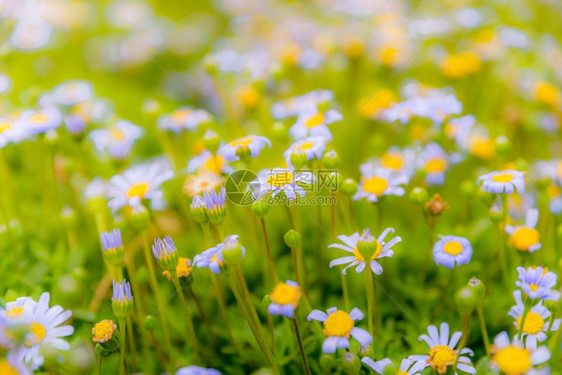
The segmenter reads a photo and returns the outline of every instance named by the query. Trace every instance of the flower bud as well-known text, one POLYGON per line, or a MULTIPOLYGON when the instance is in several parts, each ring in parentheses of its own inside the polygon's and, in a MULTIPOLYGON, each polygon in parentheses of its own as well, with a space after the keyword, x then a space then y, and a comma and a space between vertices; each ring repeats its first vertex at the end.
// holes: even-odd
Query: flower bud
POLYGON ((412 201, 418 204, 423 204, 427 202, 429 198, 429 194, 428 194, 427 190, 421 187, 416 187, 411 190, 411 191, 409 196, 412 201))
POLYGON ((446 209, 450 208, 450 207, 447 202, 446 202, 441 198, 439 194, 435 193, 433 196, 429 201, 425 203, 425 207, 428 212, 433 216, 438 216, 442 214, 446 209))
POLYGON ((269 210, 269 206, 267 202, 261 199, 256 199, 251 205, 251 209, 254 214, 258 217, 262 218, 266 216, 267 215, 269 210))
POLYGON ((475 308, 477 301, 478 303, 478 298, 472 288, 468 286, 466 286, 459 289, 455 294, 455 301, 460 311, 465 312, 471 312, 475 308))
POLYGON ((469 288, 471 288, 475 296, 478 300, 482 300, 484 297, 486 292, 484 283, 476 277, 472 277, 469 281, 468 284, 469 288))
POLYGON ((375 238, 371 233, 369 229, 365 229, 361 235, 357 244, 357 249, 360 254, 366 259, 370 259, 376 253, 377 249, 378 243, 375 238))
POLYGON ((156 238, 152 247, 153 254, 161 268, 167 271, 175 273, 179 260, 176 248, 170 236, 166 236, 162 239, 156 238))
POLYGON ((205 148, 206 149, 211 152, 214 153, 217 151, 220 144, 220 139, 219 135, 215 132, 209 128, 203 136, 202 139, 203 144, 205 148))
POLYGON ((323 156, 321 161, 322 161, 323 166, 329 169, 335 169, 339 167, 340 163, 340 158, 337 152, 333 150, 326 152, 323 156))
POLYGON ((147 315, 144 320, 143 325, 143 326, 147 331, 151 332, 155 330, 157 325, 157 321, 155 317, 151 315, 147 315))
POLYGON ((222 253, 224 264, 230 267, 234 267, 240 265, 241 261, 244 256, 244 248, 240 245, 236 236, 229 236, 225 241, 222 249, 222 253))
POLYGON ((321 368, 325 374, 329 374, 333 373, 333 371, 337 363, 335 356, 327 354, 322 354, 322 355, 319 360, 319 363, 321 368))
POLYGON ((355 194, 357 192, 358 186, 357 182, 354 179, 350 178, 346 178, 343 182, 341 188, 342 192, 347 196, 351 196, 355 194))
POLYGON ((113 279, 113 285, 112 308, 114 313, 117 318, 122 319, 127 318, 130 314, 132 312, 134 303, 133 298, 131 291, 130 285, 124 278, 121 282, 117 282, 113 279))
POLYGON ((204 199, 202 196, 197 195, 195 196, 194 196, 190 206, 190 211, 194 220, 199 223, 202 224, 206 223, 208 220, 206 213, 206 211, 204 199))
POLYGON ((286 140, 288 135, 286 127, 284 123, 279 121, 278 121, 273 124, 272 131, 273 137, 279 141, 284 141, 286 140))
POLYGON ((299 169, 303 167, 306 163, 308 159, 306 153, 299 148, 295 148, 291 153, 290 156, 290 160, 292 165, 295 169, 299 169))
POLYGON ((374 353, 373 345, 368 345, 366 346, 359 346, 357 353, 361 358, 364 357, 369 357, 371 358, 375 356, 375 351, 374 353))
POLYGON ((342 367, 344 372, 347 374, 358 374, 360 369, 361 369, 361 362, 358 356, 350 352, 345 352, 343 358, 343 363, 342 367))
POLYGON ((497 153, 501 155, 505 155, 506 154, 511 150, 512 146, 511 142, 510 142, 509 138, 504 135, 500 135, 502 136, 498 136, 495 140, 495 148, 497 153))
POLYGON ((299 244, 300 240, 300 233, 292 229, 288 231, 287 231, 284 236, 284 241, 287 246, 291 248, 295 247, 299 244))
POLYGON ((147 209, 143 205, 139 203, 134 206, 132 211, 130 215, 130 221, 132 226, 137 230, 141 231, 147 228, 150 222, 150 215, 147 209))

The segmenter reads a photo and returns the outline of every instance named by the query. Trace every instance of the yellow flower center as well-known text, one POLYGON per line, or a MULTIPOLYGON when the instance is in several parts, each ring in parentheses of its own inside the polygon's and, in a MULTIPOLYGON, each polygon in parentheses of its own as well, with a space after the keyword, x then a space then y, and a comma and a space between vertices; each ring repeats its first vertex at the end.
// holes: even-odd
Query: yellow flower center
POLYGON ((204 166, 208 171, 218 174, 221 173, 225 163, 225 160, 222 156, 218 155, 212 155, 205 161, 204 166))
POLYGON ((10 122, 6 121, 0 123, 0 134, 5 131, 11 129, 13 126, 14 125, 10 122))
MULTIPOLYGON (((544 327, 545 322, 539 313, 533 312, 531 311, 527 313, 523 329, 523 332, 531 335, 535 335, 542 331, 544 327)), ((520 323, 521 325, 522 316, 517 319, 517 328, 519 331, 520 323)))
POLYGON ((532 366, 530 355, 530 352, 526 349, 511 345, 499 350, 493 355, 493 359, 501 371, 507 375, 516 375, 525 374, 532 366))
POLYGON ((300 150, 305 151, 313 147, 314 146, 314 142, 308 141, 310 142, 305 142, 303 143, 299 146, 300 150))
POLYGON ((404 159, 401 154, 397 152, 392 152, 394 153, 388 153, 383 156, 381 161, 383 166, 386 168, 391 169, 397 171, 401 170, 404 164, 404 159))
POLYGON ((509 242, 510 246, 514 247, 521 251, 527 251, 530 247, 539 243, 540 234, 536 229, 532 228, 525 227, 521 227, 516 230, 510 237, 509 242))
POLYGON ((173 112, 170 116, 170 117, 174 122, 179 123, 185 122, 190 114, 192 113, 192 109, 180 109, 182 110, 177 110, 173 112))
POLYGON ((510 182, 512 181, 514 176, 512 174, 508 173, 501 173, 503 174, 498 174, 493 176, 492 179, 495 182, 505 183, 510 182))
POLYGON ((313 128, 323 124, 325 119, 325 114, 322 112, 318 112, 318 113, 312 116, 306 120, 305 125, 308 129, 313 128))
POLYGON ((362 187, 364 191, 370 194, 375 194, 380 197, 388 187, 388 180, 381 177, 374 176, 369 178, 364 178, 362 187))
POLYGON ((542 81, 537 83, 534 90, 534 94, 537 100, 543 103, 550 105, 556 105, 560 99, 560 92, 557 87, 553 85, 542 81))
POLYGON ((444 172, 447 167, 447 161, 441 158, 431 158, 425 165, 425 170, 429 173, 439 173, 444 172))
POLYGON ((5 375, 18 375, 19 373, 19 371, 17 370, 8 363, 6 359, 2 359, 1 361, 0 359, 0 374, 5 375))
POLYGON ((445 374, 448 366, 453 366, 456 362, 457 356, 457 352, 446 345, 437 345, 430 349, 429 356, 430 358, 427 359, 427 363, 436 371, 440 374, 445 374))
POLYGON ((397 98, 393 91, 385 88, 381 88, 372 98, 364 98, 360 100, 357 104, 359 113, 365 117, 369 117, 376 116, 383 110, 389 107, 396 102, 397 98))
POLYGON ((398 370, 397 375, 409 375, 408 371, 402 371, 398 370))
POLYGON ((44 113, 38 112, 40 113, 36 113, 30 116, 30 121, 35 124, 39 124, 39 125, 43 124, 48 121, 48 115, 44 113))
MULTIPOLYGON (((357 261, 361 262, 365 262, 365 258, 358 250, 357 246, 353 248, 353 253, 357 261)), ((375 253, 370 257, 370 261, 374 260, 375 259, 379 256, 382 251, 382 245, 378 242, 377 241, 375 253)))
POLYGON ((110 130, 109 128, 109 132, 111 136, 111 137, 117 141, 121 141, 125 139, 124 133, 116 128, 111 128, 110 130))
POLYGON ((254 108, 259 104, 260 100, 260 95, 258 91, 254 87, 250 86, 246 86, 239 89, 236 94, 237 98, 244 107, 249 108, 254 108))
POLYGON ((249 136, 249 137, 240 138, 235 141, 231 141, 230 144, 233 147, 237 148, 238 147, 242 147, 240 148, 246 147, 253 142, 253 137, 249 136))
POLYGON ((150 187, 150 184, 147 182, 139 182, 141 183, 133 184, 127 191, 127 198, 138 197, 142 199, 144 198, 150 187))
POLYGON ((480 58, 473 52, 469 51, 465 51, 455 55, 451 55, 444 58, 441 62, 441 68, 444 74, 449 77, 458 78, 477 72, 481 69, 482 64, 480 58))
POLYGON ((283 282, 278 283, 270 294, 270 297, 273 302, 280 305, 285 305, 290 304, 296 307, 299 301, 301 294, 300 287, 295 287, 287 284, 283 282))
POLYGON ((463 251, 463 248, 461 243, 457 241, 449 241, 444 244, 443 251, 451 255, 455 256, 459 254, 463 251))
POLYGON ((537 291, 538 289, 538 285, 532 283, 529 285, 531 290, 533 291, 537 291))
POLYGON ((111 340, 112 336, 116 329, 116 326, 113 321, 109 320, 103 320, 97 323, 96 323, 92 331, 93 335, 93 342, 99 342, 104 343, 111 340))
POLYGON ((484 160, 489 160, 495 156, 495 145, 493 141, 487 138, 477 137, 471 141, 470 148, 473 154, 477 157, 484 160))
POLYGON ((46 330, 44 326, 39 323, 35 322, 31 322, 29 330, 33 337, 32 339, 29 339, 24 343, 26 347, 30 347, 34 344, 40 344, 44 338, 46 334, 46 330))
POLYGON ((337 311, 329 315, 327 319, 324 322, 324 334, 329 337, 334 336, 341 337, 345 337, 349 338, 351 330, 354 328, 354 323, 353 319, 349 315, 349 314, 341 310, 337 310, 337 311))
POLYGON ((277 188, 291 183, 293 180, 293 173, 291 172, 279 172, 268 176, 268 177, 266 181, 269 186, 272 186, 277 188))
POLYGON ((6 317, 12 318, 19 317, 22 315, 23 311, 23 306, 15 306, 8 310, 7 310, 4 312, 6 317))

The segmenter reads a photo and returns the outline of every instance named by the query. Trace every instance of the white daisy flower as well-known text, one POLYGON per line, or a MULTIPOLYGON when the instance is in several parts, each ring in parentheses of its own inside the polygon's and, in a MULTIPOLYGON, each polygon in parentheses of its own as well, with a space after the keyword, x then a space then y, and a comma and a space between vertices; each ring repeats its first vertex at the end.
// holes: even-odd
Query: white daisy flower
MULTIPOLYGON (((401 361, 400 368, 397 375, 420 375, 422 370, 428 366, 427 362, 423 360, 417 361, 413 361, 406 358, 401 361)), ((390 359, 386 358, 375 362, 375 361, 368 357, 364 357, 360 360, 374 371, 379 374, 383 374, 386 367, 392 364, 392 362, 390 359)))
POLYGON ((404 188, 400 186, 409 182, 408 176, 404 174, 396 174, 393 170, 377 167, 371 170, 367 167, 362 167, 362 176, 358 186, 358 191, 353 195, 353 200, 360 200, 365 198, 370 202, 376 202, 383 196, 388 195, 403 196, 405 192, 404 188))
POLYGON ((498 171, 490 172, 478 178, 477 182, 481 185, 483 190, 491 193, 502 194, 500 193, 511 194, 517 191, 517 193, 522 194, 525 192, 525 174, 526 173, 514 170, 507 170, 503 171, 498 171))
POLYGON ((109 199, 108 205, 114 212, 126 206, 134 206, 145 200, 150 201, 152 209, 157 209, 163 205, 163 193, 159 189, 162 183, 172 178, 174 174, 166 160, 160 159, 146 164, 134 166, 125 171, 121 174, 116 175, 111 178, 107 189, 107 195, 109 199))
POLYGON ((535 349, 528 348, 524 348, 522 344, 517 340, 510 341, 509 335, 505 332, 501 332, 494 338, 494 342, 491 351, 491 357, 490 361, 491 365, 494 369, 498 370, 507 375, 513 375, 528 374, 532 372, 534 366, 539 365, 549 360, 551 355, 547 347, 543 346, 535 349))
POLYGON ((265 137, 253 135, 248 135, 248 136, 236 139, 221 146, 217 153, 224 156, 227 161, 235 161, 240 160, 240 155, 247 155, 253 158, 257 157, 265 146, 271 147, 271 143, 269 139, 265 137))
POLYGON ((457 236, 447 235, 449 236, 441 236, 440 240, 436 242, 433 248, 433 254, 436 265, 442 265, 453 270, 456 264, 458 266, 469 263, 471 259, 473 250, 470 241, 465 238, 457 236))
POLYGON ((449 324, 442 322, 438 331, 436 326, 432 325, 428 326, 428 335, 424 334, 419 336, 419 340, 425 341, 430 347, 429 355, 412 355, 408 357, 411 360, 416 361, 425 360, 428 365, 440 375, 447 373, 448 368, 452 367, 455 375, 457 374, 457 369, 472 374, 476 374, 476 370, 471 364, 470 358, 465 355, 473 356, 474 354, 471 349, 465 347, 459 350, 455 348, 462 336, 462 332, 458 331, 453 333, 449 340, 449 324))
POLYGON ((292 168, 291 158, 291 154, 298 151, 303 152, 306 156, 307 160, 317 159, 321 159, 323 155, 326 145, 326 139, 322 137, 308 137, 292 144, 283 154, 288 166, 292 168))
POLYGON ((329 102, 333 100, 333 92, 326 90, 316 90, 306 94, 281 100, 275 103, 272 107, 271 111, 274 118, 279 119, 284 119, 290 117, 297 116, 302 113, 310 111, 314 111, 318 104, 329 102))
POLYGON ((295 200, 297 196, 304 197, 306 192, 302 185, 311 185, 315 178, 312 172, 306 171, 298 173, 293 169, 287 168, 276 168, 272 169, 265 169, 259 172, 257 178, 249 184, 249 188, 251 188, 255 197, 262 197, 270 193, 273 198, 278 194, 283 192, 290 201, 295 200))
POLYGON ((420 154, 418 160, 420 169, 424 170, 426 174, 426 182, 430 185, 442 185, 445 181, 445 174, 449 168, 454 159, 445 152, 439 144, 435 143, 429 143, 420 154))
POLYGON ((23 112, 20 118, 21 122, 26 126, 30 135, 44 133, 57 128, 62 124, 62 116, 59 110, 55 107, 47 107, 34 111, 30 110, 23 112))
POLYGON ((89 135, 90 138, 99 152, 108 152, 113 157, 117 159, 122 159, 126 158, 135 142, 144 135, 144 130, 138 126, 126 120, 118 120, 107 128, 103 129, 92 130, 89 135))
POLYGON ((222 174, 231 174, 234 170, 231 166, 227 164, 227 161, 223 155, 219 153, 214 154, 207 150, 203 150, 200 154, 193 157, 188 161, 187 168, 187 172, 191 174, 192 173, 200 172, 205 173, 205 172, 219 175, 222 174))
POLYGON ((343 116, 337 111, 333 110, 329 110, 325 112, 321 112, 316 109, 300 113, 296 122, 289 130, 295 139, 300 140, 305 138, 308 136, 319 136, 327 139, 331 139, 332 135, 327 125, 343 119, 343 116))
POLYGON ((555 300, 560 297, 560 293, 555 290, 551 290, 556 287, 557 279, 557 275, 546 268, 540 267, 517 267, 518 275, 518 279, 516 282, 516 286, 520 287, 523 292, 531 299, 542 299, 555 300))
MULTIPOLYGON (((337 248, 353 254, 353 255, 335 259, 330 262, 330 268, 339 265, 348 264, 342 271, 345 276, 347 273, 347 269, 356 266, 355 272, 360 273, 366 268, 367 263, 364 255, 361 254, 358 249, 358 243, 362 236, 356 232, 350 236, 340 235, 337 237, 342 243, 335 243, 328 246, 330 248, 337 248)), ((389 241, 385 243, 385 239, 388 234, 394 234, 394 228, 386 228, 376 239, 375 249, 374 253, 370 256, 369 263, 369 267, 375 274, 379 275, 383 272, 383 268, 377 260, 378 259, 386 257, 391 257, 395 254, 391 248, 402 240, 399 236, 393 238, 389 241)))
POLYGON ((366 175, 378 168, 383 168, 391 170, 396 174, 407 176, 409 178, 415 173, 415 165, 416 155, 414 150, 410 148, 401 149, 397 147, 391 147, 380 157, 376 157, 368 160, 360 166, 361 175, 366 175))
POLYGON ((51 95, 51 98, 55 103, 68 106, 74 105, 80 102, 88 100, 92 98, 93 94, 93 88, 91 83, 87 81, 81 80, 71 80, 62 83, 55 87, 51 95))
POLYGON ((193 109, 189 107, 182 107, 167 115, 161 116, 158 120, 158 127, 164 130, 168 130, 173 132, 178 133, 184 130, 195 130, 198 125, 202 123, 206 123, 212 121, 209 115, 205 110, 199 109, 193 109))
MULTIPOLYGON (((526 348, 534 350, 537 346, 537 342, 542 342, 546 340, 549 329, 551 313, 546 307, 542 305, 542 301, 539 301, 536 305, 531 308, 526 315, 522 334, 523 338, 526 336, 525 345, 526 348)), ((511 308, 508 314, 515 319, 514 324, 518 333, 520 328, 522 317, 525 307, 522 298, 521 291, 517 290, 512 293, 517 304, 511 308)), ((556 319, 552 324, 551 331, 559 330, 561 319, 556 319)))

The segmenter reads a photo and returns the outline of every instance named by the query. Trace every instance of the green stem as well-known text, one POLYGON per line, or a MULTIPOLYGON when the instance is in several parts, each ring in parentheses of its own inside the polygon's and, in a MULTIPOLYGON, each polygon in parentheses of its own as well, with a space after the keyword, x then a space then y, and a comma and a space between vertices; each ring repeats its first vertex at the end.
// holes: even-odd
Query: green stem
POLYGON ((125 373, 125 367, 126 337, 126 320, 122 318, 119 318, 119 324, 121 341, 120 354, 120 366, 119 373, 120 375, 124 375, 125 373))
POLYGON ((523 313, 521 317, 521 321, 519 325, 518 335, 517 337, 525 347, 524 341, 523 343, 522 335, 524 330, 524 326, 527 315, 530 309, 530 307, 527 301, 527 299, 525 299, 524 304, 524 309, 523 313))
POLYGON ((165 309, 166 304, 159 290, 155 272, 153 262, 153 258, 149 247, 148 236, 146 229, 142 231, 144 253, 145 261, 147 265, 148 269, 149 281, 152 289, 155 295, 163 330, 165 343, 167 350, 170 356, 172 352, 172 347, 170 337, 167 319, 166 308, 165 309))
POLYGON ((269 240, 266 226, 265 221, 263 217, 261 217, 260 220, 263 233, 266 251, 272 277, 275 285, 278 281, 278 278, 273 259, 270 247, 270 243, 269 240))
POLYGON ((368 311, 368 325, 369 333, 375 338, 373 325, 374 319, 374 296, 375 292, 374 289, 373 278, 370 270, 367 269, 364 271, 366 276, 365 280, 366 286, 366 292, 368 311))
POLYGON ((501 198, 502 200, 502 220, 503 226, 500 228, 501 232, 501 245, 499 251, 499 256, 500 264, 505 285, 509 284, 509 278, 507 261, 506 248, 506 243, 505 228, 507 224, 508 212, 508 203, 506 194, 502 194, 501 198))
POLYGON ((98 357, 98 367, 97 365, 98 369, 98 375, 102 375, 102 360, 103 358, 100 354, 98 357))
POLYGON ((232 328, 231 328, 227 313, 225 300, 224 295, 224 287, 221 280, 218 275, 213 273, 212 275, 212 279, 215 289, 217 293, 217 298, 219 309, 219 313, 225 325, 229 339, 238 354, 241 355, 242 352, 240 347, 232 332, 232 328))
POLYGON ((340 274, 342 285, 342 289, 344 301, 344 305, 346 309, 346 311, 350 311, 349 293, 348 284, 347 280, 346 275, 340 272, 340 274))
POLYGON ((490 352, 490 343, 485 321, 482 303, 480 300, 477 304, 476 308, 482 335, 483 341, 488 358, 490 358, 491 353, 490 352))
POLYGON ((186 320, 188 335, 192 342, 192 348, 194 355, 195 360, 195 364, 197 365, 201 364, 199 350, 197 339, 195 335, 194 327, 188 305, 178 279, 177 273, 174 269, 172 279, 174 286, 182 304, 183 308, 185 312, 186 320))
POLYGON ((554 311, 551 316, 548 328, 546 334, 549 334, 547 333, 551 332, 552 327, 554 322, 556 318, 556 314, 554 311))
POLYGON ((305 374, 306 375, 310 375, 310 371, 306 354, 302 341, 300 331, 297 320, 296 318, 292 318, 291 320, 293 324, 294 330, 298 345, 301 358, 305 374))

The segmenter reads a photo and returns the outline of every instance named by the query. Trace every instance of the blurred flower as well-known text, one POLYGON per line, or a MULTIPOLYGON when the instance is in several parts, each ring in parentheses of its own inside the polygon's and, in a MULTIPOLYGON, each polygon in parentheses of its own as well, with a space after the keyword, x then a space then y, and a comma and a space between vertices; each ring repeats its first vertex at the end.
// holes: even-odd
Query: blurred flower
POLYGON ((292 319, 301 297, 301 289, 297 282, 290 281, 280 282, 275 286, 273 290, 269 295, 271 302, 268 307, 268 313, 274 315, 282 315, 292 319))
POLYGON ((205 368, 197 366, 193 365, 181 368, 176 371, 175 375, 220 375, 221 373, 217 370, 210 368, 205 368))
POLYGON ((307 137, 307 138, 297 141, 290 146, 284 153, 283 155, 286 162, 289 167, 293 166, 291 162, 291 156, 293 152, 302 152, 306 156, 306 160, 321 159, 323 155, 326 145, 326 139, 322 137, 307 137))
POLYGON ((357 102, 357 109, 360 115, 366 118, 373 119, 377 119, 384 110, 390 107, 397 102, 397 97, 395 93, 390 89, 382 87, 371 96, 369 97, 363 98, 357 102))
POLYGON ((488 192, 500 194, 500 193, 511 194, 515 191, 520 194, 525 193, 525 173, 509 169, 511 170, 490 172, 478 178, 477 183, 482 185, 482 189, 488 192))
POLYGON ((383 168, 391 170, 394 173, 398 175, 404 175, 409 178, 413 175, 415 168, 415 162, 416 156, 414 150, 407 148, 401 149, 397 147, 391 147, 380 157, 373 158, 362 164, 361 163, 360 170, 363 175, 368 175, 378 168, 383 168))
POLYGON ((436 242, 433 248, 433 254, 436 265, 442 265, 448 268, 453 269, 456 263, 458 266, 469 263, 471 259, 473 250, 470 242, 466 238, 449 235, 447 236, 442 236, 440 240, 436 242))
POLYGON ((62 83, 55 87, 51 95, 52 100, 57 104, 69 106, 91 99, 93 94, 93 88, 90 82, 82 80, 71 80, 62 83))
POLYGON ((223 177, 217 174, 203 170, 196 174, 186 177, 185 181, 183 185, 183 192, 189 196, 194 197, 207 191, 213 190, 218 187, 222 185, 224 181, 223 177))
POLYGON ((53 29, 51 25, 38 17, 29 16, 31 17, 26 17, 19 22, 17 24, 10 36, 10 43, 15 48, 24 51, 31 51, 40 49, 47 46, 50 41, 53 29))
POLYGON ((335 353, 337 349, 350 349, 350 344, 349 340, 350 336, 356 339, 363 347, 369 345, 372 341, 372 336, 365 330, 355 326, 355 321, 363 319, 364 315, 358 308, 353 308, 349 314, 332 306, 325 314, 325 312, 318 310, 313 310, 307 317, 307 321, 316 320, 322 322, 324 327, 323 332, 326 338, 322 346, 323 353, 330 354, 335 353))
POLYGON ((441 323, 439 331, 436 326, 432 325, 428 326, 428 335, 424 334, 419 336, 419 340, 425 341, 430 347, 429 355, 412 355, 407 358, 416 362, 424 359, 430 367, 440 375, 446 374, 450 366, 456 374, 456 369, 472 374, 476 374, 476 370, 471 364, 471 359, 464 354, 472 356, 475 354, 470 349, 465 347, 455 350, 455 348, 462 336, 462 332, 454 332, 449 341, 449 325, 445 322, 441 323))
POLYGON ((253 135, 248 135, 248 136, 236 139, 221 146, 218 151, 218 154, 222 155, 227 161, 236 161, 242 159, 251 157, 252 158, 259 156, 261 150, 266 146, 271 147, 271 142, 265 137, 253 135))
POLYGON ((284 99, 275 103, 272 107, 271 111, 274 118, 279 119, 296 116, 306 112, 311 112, 315 110, 319 104, 328 103, 333 100, 333 92, 326 90, 315 90, 303 95, 291 98, 284 99))
POLYGON ((451 157, 436 143, 429 143, 419 156, 418 160, 420 167, 425 171, 427 183, 431 185, 442 185, 445 180, 445 174, 449 168, 451 160, 451 157))
POLYGON ((556 286, 557 278, 556 274, 543 267, 517 267, 518 275, 518 279, 516 282, 516 286, 520 287, 523 292, 532 300, 539 299, 555 300, 559 298, 560 293, 551 289, 556 286))
MULTIPOLYGON (((224 261, 222 251, 224 246, 231 242, 237 242, 239 237, 238 235, 230 235, 225 238, 224 242, 216 245, 216 246, 206 250, 202 253, 195 256, 193 260, 195 265, 199 268, 204 268, 208 267, 213 272, 217 274, 221 273, 221 267, 224 261)), ((245 248, 241 246, 242 252, 242 258, 245 254, 245 248)))
POLYGON ((276 168, 272 169, 265 169, 258 173, 257 179, 250 183, 250 186, 253 190, 254 197, 261 197, 270 192, 272 197, 273 197, 282 192, 286 195, 289 201, 295 200, 297 195, 303 198, 306 194, 306 191, 299 185, 311 185, 314 179, 313 173, 306 171, 298 173, 294 169, 280 168, 276 168))
POLYGON ((522 251, 534 252, 542 247, 541 243, 539 242, 540 236, 539 232, 535 229, 539 215, 539 211, 536 209, 529 209, 526 214, 526 220, 525 225, 518 225, 516 226, 506 225, 505 232, 511 236, 508 241, 510 246, 515 247, 517 250, 522 251))
POLYGON ((21 116, 21 121, 26 127, 30 135, 44 133, 57 128, 62 124, 62 117, 60 111, 54 107, 49 107, 33 111, 30 110, 23 112, 21 116))
POLYGON ((182 107, 168 114, 159 118, 158 123, 159 128, 177 133, 178 133, 184 130, 195 130, 198 125, 212 121, 209 115, 205 110, 198 109, 194 109, 187 107, 182 107))
POLYGON ((394 170, 377 167, 371 170, 363 165, 362 172, 362 176, 359 184, 357 193, 353 196, 353 200, 360 200, 365 198, 370 202, 377 202, 382 196, 391 195, 402 196, 405 192, 404 188, 398 185, 407 184, 409 181, 408 175, 398 174, 393 171, 394 170))
POLYGON ((216 174, 222 174, 220 173, 228 174, 232 173, 234 169, 226 163, 225 157, 221 153, 214 154, 207 150, 203 150, 199 155, 194 156, 188 161, 187 170, 188 173, 195 173, 208 172, 216 174))
POLYGON ((330 248, 337 248, 353 254, 352 256, 347 256, 335 259, 330 262, 330 268, 337 265, 348 264, 342 271, 345 276, 347 268, 356 266, 356 272, 361 273, 365 269, 368 258, 370 268, 375 274, 380 275, 383 271, 383 267, 375 260, 385 257, 393 257, 394 251, 390 249, 402 240, 399 236, 395 237, 388 242, 383 241, 388 234, 394 233, 394 228, 386 228, 374 242, 374 250, 369 254, 361 254, 358 245, 361 238, 360 234, 356 232, 350 236, 341 235, 337 238, 344 244, 335 243, 328 246, 330 248))
POLYGON ((92 130, 89 135, 97 150, 101 152, 108 152, 113 157, 117 159, 123 159, 127 157, 132 147, 137 139, 141 138, 144 133, 143 129, 126 120, 118 120, 109 127, 104 129, 92 130))
POLYGON ((132 207, 142 201, 146 200, 150 201, 152 209, 158 209, 163 203, 163 194, 159 189, 162 183, 172 178, 174 174, 166 161, 160 159, 146 164, 134 166, 130 168, 121 174, 114 176, 110 179, 107 194, 109 201, 108 205, 114 212, 128 205, 132 207))
POLYGON ((8 143, 18 143, 24 140, 28 136, 27 127, 17 118, 5 117, 0 119, 0 149, 5 147, 8 143))
MULTIPOLYGON (((546 307, 544 307, 541 300, 527 312, 521 339, 516 334, 516 338, 522 341, 526 335, 525 347, 532 350, 536 350, 537 342, 542 342, 546 340, 550 325, 550 320, 546 321, 549 317, 554 318, 546 307)), ((525 307, 522 298, 521 291, 517 290, 512 293, 517 304, 511 308, 508 314, 515 319, 514 324, 516 328, 517 332, 519 332, 521 322, 525 307)), ((561 319, 556 319, 552 324, 551 330, 554 331, 559 330, 561 319)))
POLYGON ((334 110, 330 110, 323 112, 316 110, 311 110, 300 113, 295 124, 289 130, 295 139, 299 140, 307 137, 308 136, 315 136, 322 137, 326 139, 331 139, 332 135, 327 125, 343 119, 343 116, 338 112, 334 110))
POLYGON ((550 359, 550 353, 547 347, 543 346, 535 349, 526 348, 517 340, 510 341, 508 334, 505 332, 501 332, 494 338, 494 342, 491 351, 490 363, 493 368, 502 372, 507 375, 527 374, 536 365, 542 364, 550 359))
POLYGON ((460 78, 476 73, 482 69, 482 63, 478 55, 471 51, 463 51, 459 53, 448 55, 441 59, 440 64, 441 70, 445 76, 453 78, 460 78))

